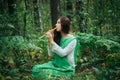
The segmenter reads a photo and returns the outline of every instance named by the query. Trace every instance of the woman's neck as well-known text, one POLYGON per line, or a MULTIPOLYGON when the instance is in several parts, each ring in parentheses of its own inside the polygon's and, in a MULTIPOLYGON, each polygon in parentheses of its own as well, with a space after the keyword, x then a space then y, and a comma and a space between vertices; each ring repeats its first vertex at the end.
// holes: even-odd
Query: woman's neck
POLYGON ((68 33, 69 34, 62 33, 61 34, 62 38, 66 38, 72 36, 68 33))

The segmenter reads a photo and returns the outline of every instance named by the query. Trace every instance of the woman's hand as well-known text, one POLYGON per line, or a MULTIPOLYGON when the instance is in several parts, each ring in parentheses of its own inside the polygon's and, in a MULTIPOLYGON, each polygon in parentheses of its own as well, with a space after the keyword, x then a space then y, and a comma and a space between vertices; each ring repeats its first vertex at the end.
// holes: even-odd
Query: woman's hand
POLYGON ((52 46, 54 42, 53 37, 54 37, 54 33, 49 31, 46 33, 46 37, 48 38, 49 44, 51 46, 52 46))

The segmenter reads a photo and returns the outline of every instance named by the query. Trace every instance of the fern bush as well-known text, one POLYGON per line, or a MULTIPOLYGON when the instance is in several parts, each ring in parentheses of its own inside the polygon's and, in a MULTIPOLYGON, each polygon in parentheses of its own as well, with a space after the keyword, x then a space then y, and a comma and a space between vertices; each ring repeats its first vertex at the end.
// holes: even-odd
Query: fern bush
POLYGON ((116 80, 120 78, 120 77, 117 76, 120 75, 120 61, 119 63, 120 57, 120 44, 111 40, 108 40, 104 38, 99 36, 95 36, 91 34, 79 33, 78 32, 77 37, 78 39, 80 44, 78 56, 77 60, 78 64, 77 70, 81 70, 78 72, 80 72, 84 71, 88 69, 92 71, 93 72, 94 72, 95 77, 96 75, 97 80, 104 80, 102 79, 106 80, 110 79, 111 80, 116 79, 116 80))
POLYGON ((24 75, 17 74, 21 72, 23 73, 27 72, 31 72, 31 69, 34 64, 33 65, 33 61, 37 61, 38 60, 39 62, 39 55, 37 54, 40 54, 41 48, 37 46, 31 42, 26 39, 25 39, 21 36, 12 36, 8 37, 1 37, 0 40, 0 57, 1 55, 0 60, 0 73, 7 78, 8 76, 13 77, 12 80, 15 76, 19 76, 16 78, 21 78, 19 77, 24 75), (36 59, 34 58, 37 57, 36 59))

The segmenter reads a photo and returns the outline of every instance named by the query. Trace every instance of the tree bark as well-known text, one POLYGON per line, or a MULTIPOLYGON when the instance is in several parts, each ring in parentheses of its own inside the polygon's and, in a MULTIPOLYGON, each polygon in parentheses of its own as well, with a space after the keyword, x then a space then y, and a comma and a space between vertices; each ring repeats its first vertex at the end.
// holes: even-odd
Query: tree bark
POLYGON ((24 0, 25 4, 25 12, 23 18, 24 23, 23 32, 23 37, 27 36, 26 35, 26 16, 27 12, 26 14, 27 8, 27 2, 28 1, 24 0))
POLYGON ((40 20, 41 16, 39 6, 40 1, 38 0, 33 0, 34 8, 34 23, 36 27, 36 30, 41 32, 42 30, 43 32, 43 29, 41 25, 41 18, 40 20))
POLYGON ((14 6, 15 2, 14 0, 8 0, 8 3, 9 15, 13 15, 15 11, 15 10, 14 6))
POLYGON ((82 23, 83 21, 83 16, 81 14, 82 10, 83 12, 82 4, 83 4, 81 0, 77 0, 76 5, 76 12, 78 21, 78 25, 80 30, 78 31, 83 32, 84 32, 84 28, 82 24, 84 23, 82 23))
POLYGON ((54 27, 58 18, 60 17, 60 0, 50 0, 50 5, 51 13, 52 25, 54 27))
POLYGON ((0 13, 3 13, 3 9, 5 9, 3 7, 4 3, 3 5, 3 0, 0 0, 0 5, 1 3, 0 8, 0 13))
POLYGON ((12 35, 20 35, 19 29, 21 29, 18 27, 18 17, 17 16, 18 16, 16 12, 17 10, 16 10, 18 8, 16 7, 16 1, 15 0, 7 0, 8 2, 7 3, 8 3, 8 13, 9 13, 9 16, 11 19, 9 20, 10 24, 11 24, 15 26, 15 28, 12 35), (16 16, 16 17, 15 16, 16 16))
POLYGON ((66 11, 67 9, 67 16, 71 21, 72 15, 72 1, 71 0, 67 0, 66 11))

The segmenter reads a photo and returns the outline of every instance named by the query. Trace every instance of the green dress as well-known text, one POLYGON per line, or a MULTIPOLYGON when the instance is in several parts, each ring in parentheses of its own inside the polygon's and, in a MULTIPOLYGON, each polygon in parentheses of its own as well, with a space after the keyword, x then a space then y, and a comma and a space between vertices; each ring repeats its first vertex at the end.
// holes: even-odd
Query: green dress
MULTIPOLYGON (((57 79, 58 80, 62 78, 65 79, 71 78, 69 77, 74 74, 75 68, 71 67, 66 57, 61 57, 58 55, 54 53, 54 59, 51 61, 50 61, 47 63, 36 65, 33 67, 32 71, 32 75, 34 79, 35 80, 46 80, 51 79, 52 80, 57 79)), ((60 43, 60 47, 64 48, 73 40, 77 38, 73 37, 75 36, 67 38, 62 38, 60 43)), ((76 42, 76 45, 74 49, 74 60, 76 64, 76 58, 77 48, 78 44, 76 42)))

